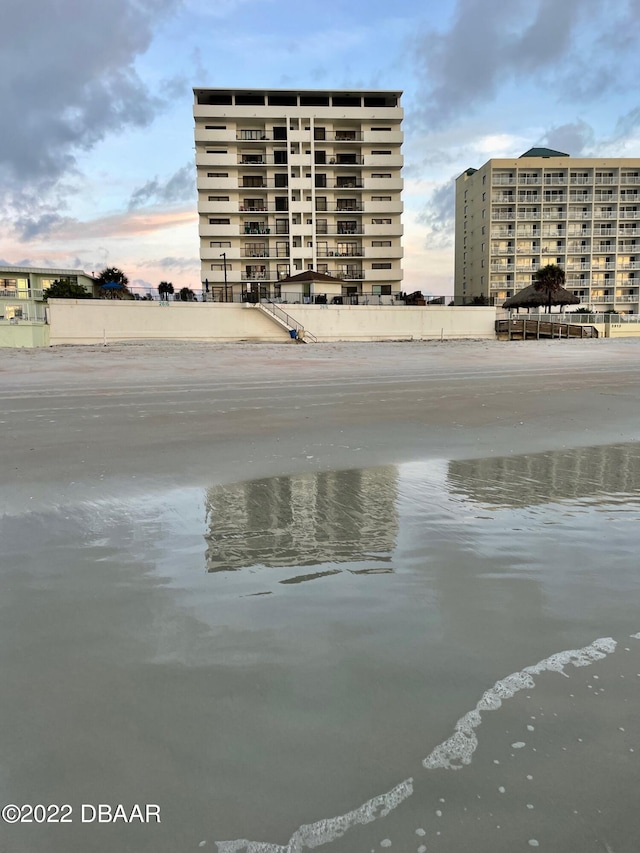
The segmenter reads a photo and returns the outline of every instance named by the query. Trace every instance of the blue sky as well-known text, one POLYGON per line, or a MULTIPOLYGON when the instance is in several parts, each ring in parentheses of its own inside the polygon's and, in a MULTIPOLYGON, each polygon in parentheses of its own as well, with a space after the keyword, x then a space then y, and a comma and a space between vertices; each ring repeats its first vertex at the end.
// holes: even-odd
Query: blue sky
POLYGON ((405 90, 405 289, 445 295, 453 292, 453 179, 468 166, 478 166, 493 156, 517 156, 535 144, 545 144, 576 156, 640 156, 640 0, 490 0, 396 1, 296 0, 19 0, 3 0, 3 27, 0 36, 0 100, 4 125, 0 137, 0 259, 6 263, 83 268, 89 272, 114 265, 122 268, 139 288, 155 288, 162 279, 199 289, 199 269, 191 88, 206 86, 327 88, 385 88, 405 90))

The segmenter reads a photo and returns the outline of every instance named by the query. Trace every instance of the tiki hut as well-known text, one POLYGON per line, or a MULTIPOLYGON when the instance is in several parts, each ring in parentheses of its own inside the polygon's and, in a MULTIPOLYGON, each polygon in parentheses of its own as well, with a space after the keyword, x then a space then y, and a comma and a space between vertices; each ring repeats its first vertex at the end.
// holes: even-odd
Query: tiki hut
MULTIPOLYGON (((524 308, 528 309, 542 307, 549 305, 549 296, 546 292, 536 288, 536 284, 534 283, 517 292, 503 303, 502 307, 509 310, 524 308)), ((563 287, 558 287, 551 293, 551 305, 557 305, 561 306, 568 305, 579 304, 581 300, 568 291, 563 287)))

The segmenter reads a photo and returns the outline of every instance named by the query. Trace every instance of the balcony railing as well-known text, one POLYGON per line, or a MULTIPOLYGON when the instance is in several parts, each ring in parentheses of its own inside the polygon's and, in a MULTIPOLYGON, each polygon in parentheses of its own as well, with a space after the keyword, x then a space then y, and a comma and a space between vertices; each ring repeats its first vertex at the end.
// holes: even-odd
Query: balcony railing
POLYGON ((333 184, 333 189, 351 189, 355 188, 357 189, 361 189, 365 186, 362 181, 350 181, 345 183, 339 183, 337 182, 333 184))
POLYGON ((515 220, 516 216, 514 212, 507 212, 497 211, 491 213, 491 219, 495 221, 508 220, 515 220))
POLYGON ((516 182, 515 175, 494 175, 492 183, 493 186, 514 185, 516 182))
POLYGON ((518 180, 518 184, 525 185, 541 185, 542 181, 541 176, 530 176, 526 177, 520 176, 518 180))
POLYGON ((364 257, 364 251, 362 247, 349 251, 323 250, 317 251, 317 256, 322 258, 331 257, 364 257))
POLYGON ((24 300, 32 299, 37 300, 43 299, 43 290, 41 289, 18 290, 10 289, 0 289, 0 298, 4 298, 24 300))
POLYGON ((593 179, 589 176, 575 175, 570 175, 570 184, 575 185, 585 185, 593 183, 593 179))
POLYGON ((508 194, 494 194, 492 198, 492 203, 500 203, 504 204, 505 203, 510 204, 515 202, 515 196, 508 194))

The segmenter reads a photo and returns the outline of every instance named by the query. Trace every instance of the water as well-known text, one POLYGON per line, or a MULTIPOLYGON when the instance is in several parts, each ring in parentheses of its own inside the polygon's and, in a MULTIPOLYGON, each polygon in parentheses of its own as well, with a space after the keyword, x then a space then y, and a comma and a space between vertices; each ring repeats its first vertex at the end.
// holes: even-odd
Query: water
POLYGON ((330 851, 424 850, 636 850, 640 827, 634 795, 638 773, 640 673, 637 534, 640 517, 640 446, 632 444, 466 461, 439 461, 273 478, 126 500, 59 507, 1 520, 3 563, 0 632, 2 727, 0 731, 0 797, 4 803, 69 803, 74 823, 0 825, 1 844, 12 853, 79 850, 189 851, 199 849, 277 853, 322 847, 330 851), (81 804, 159 804, 162 823, 100 825, 80 822, 81 804))

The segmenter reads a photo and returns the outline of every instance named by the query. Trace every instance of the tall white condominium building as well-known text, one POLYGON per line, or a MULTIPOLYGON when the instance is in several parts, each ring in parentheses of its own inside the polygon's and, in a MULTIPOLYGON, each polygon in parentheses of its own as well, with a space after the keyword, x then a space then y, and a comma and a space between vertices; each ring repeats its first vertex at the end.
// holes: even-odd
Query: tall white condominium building
POLYGON ((638 313, 640 276, 640 159, 577 158, 545 148, 532 148, 517 159, 491 159, 479 169, 469 169, 456 180, 455 304, 468 304, 489 299, 499 305, 509 296, 532 283, 534 273, 541 265, 556 264, 565 268, 567 289, 581 299, 581 305, 600 311, 611 309, 624 313, 638 313))
POLYGON ((366 301, 368 296, 393 296, 401 292, 402 132, 401 91, 256 90, 194 89, 195 134, 202 279, 208 299, 217 301, 279 297, 279 280, 310 269, 341 279, 344 302, 366 301))

